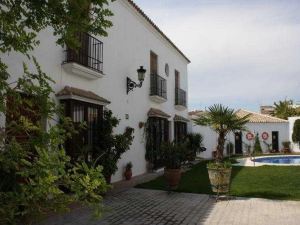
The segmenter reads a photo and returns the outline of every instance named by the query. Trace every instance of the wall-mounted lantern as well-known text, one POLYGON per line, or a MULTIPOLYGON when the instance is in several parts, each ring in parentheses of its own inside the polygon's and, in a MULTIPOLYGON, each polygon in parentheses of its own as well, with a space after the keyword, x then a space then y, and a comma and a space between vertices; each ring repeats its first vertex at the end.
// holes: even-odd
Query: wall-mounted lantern
POLYGON ((138 76, 139 84, 138 84, 132 80, 128 77, 127 78, 127 94, 135 88, 139 87, 140 89, 142 86, 142 84, 144 80, 146 71, 143 67, 144 66, 139 66, 141 67, 137 70, 138 76))

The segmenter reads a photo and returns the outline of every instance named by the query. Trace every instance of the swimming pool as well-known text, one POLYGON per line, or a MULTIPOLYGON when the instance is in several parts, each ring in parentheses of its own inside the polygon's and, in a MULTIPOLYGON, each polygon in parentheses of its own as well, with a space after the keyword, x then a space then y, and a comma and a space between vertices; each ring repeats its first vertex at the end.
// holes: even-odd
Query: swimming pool
POLYGON ((296 155, 292 156, 278 156, 260 157, 255 159, 254 161, 258 163, 269 164, 275 164, 292 165, 300 165, 300 155, 298 156, 299 155, 295 156, 296 155))

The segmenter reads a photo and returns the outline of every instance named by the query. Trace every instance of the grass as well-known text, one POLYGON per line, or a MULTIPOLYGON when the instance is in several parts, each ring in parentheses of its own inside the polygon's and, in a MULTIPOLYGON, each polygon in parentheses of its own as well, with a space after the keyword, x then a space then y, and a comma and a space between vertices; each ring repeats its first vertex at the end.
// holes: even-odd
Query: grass
MULTIPOLYGON (((271 199, 300 200, 300 167, 296 166, 272 166, 250 167, 233 166, 232 174, 231 189, 230 194, 234 196, 252 197, 267 198, 271 199)), ((176 191, 179 192, 184 192, 208 194, 212 194, 208 177, 206 166, 207 160, 206 162, 202 162, 196 165, 189 171, 183 174, 179 187, 176 191)), ((136 186, 139 188, 166 190, 166 184, 163 176, 146 183, 138 185, 136 186)))

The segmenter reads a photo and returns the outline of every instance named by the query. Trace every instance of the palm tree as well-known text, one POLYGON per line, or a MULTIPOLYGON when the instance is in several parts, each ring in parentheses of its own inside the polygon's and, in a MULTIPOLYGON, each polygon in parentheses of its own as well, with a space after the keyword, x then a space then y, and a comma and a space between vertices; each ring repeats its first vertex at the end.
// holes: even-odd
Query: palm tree
POLYGON ((299 112, 295 109, 292 107, 293 101, 291 100, 286 100, 286 99, 282 101, 277 102, 279 103, 274 102, 274 113, 272 115, 282 119, 288 119, 288 117, 299 115, 299 112))
POLYGON ((228 133, 240 130, 241 131, 246 130, 245 124, 249 121, 249 114, 243 117, 239 117, 235 114, 234 110, 220 104, 216 104, 209 107, 207 112, 193 121, 198 125, 206 126, 210 126, 218 135, 217 152, 217 161, 221 161, 223 159, 223 155, 225 140, 225 138, 228 133))

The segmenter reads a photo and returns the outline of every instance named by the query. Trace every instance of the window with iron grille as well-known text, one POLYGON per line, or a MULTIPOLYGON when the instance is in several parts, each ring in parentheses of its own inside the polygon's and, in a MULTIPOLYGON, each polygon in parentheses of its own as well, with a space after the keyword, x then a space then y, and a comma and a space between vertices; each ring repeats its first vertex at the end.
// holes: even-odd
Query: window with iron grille
POLYGON ((77 49, 72 49, 68 47, 67 48, 66 53, 66 57, 64 63, 68 63, 73 62, 94 70, 98 72, 103 73, 103 43, 99 40, 92 36, 86 33, 78 33, 78 38, 80 45, 81 46, 77 49))
POLYGON ((183 90, 179 88, 175 88, 175 105, 181 105, 186 107, 186 92, 183 90))
POLYGON ((150 151, 150 155, 149 157, 155 169, 159 168, 163 166, 161 157, 161 153, 160 148, 161 148, 161 144, 166 141, 169 141, 169 122, 167 119, 156 117, 150 117, 148 120, 148 130, 147 147, 147 151, 150 151))
POLYGON ((160 76, 156 74, 151 74, 150 89, 150 96, 159 96, 165 99, 167 99, 167 83, 166 79, 165 79, 160 76))
POLYGON ((71 99, 66 100, 61 100, 65 110, 65 115, 71 118, 74 124, 74 125, 78 132, 72 138, 72 139, 67 141, 66 146, 66 152, 71 158, 76 159, 80 156, 84 155, 88 161, 92 156, 93 148, 96 147, 99 142, 99 132, 101 128, 101 123, 103 116, 103 106, 99 105, 92 104, 71 99), (86 125, 85 129, 79 128, 84 121, 86 125), (82 151, 86 151, 85 153, 82 151))
POLYGON ((187 134, 187 123, 185 122, 178 121, 174 121, 174 136, 175 142, 178 142, 183 141, 187 134))

